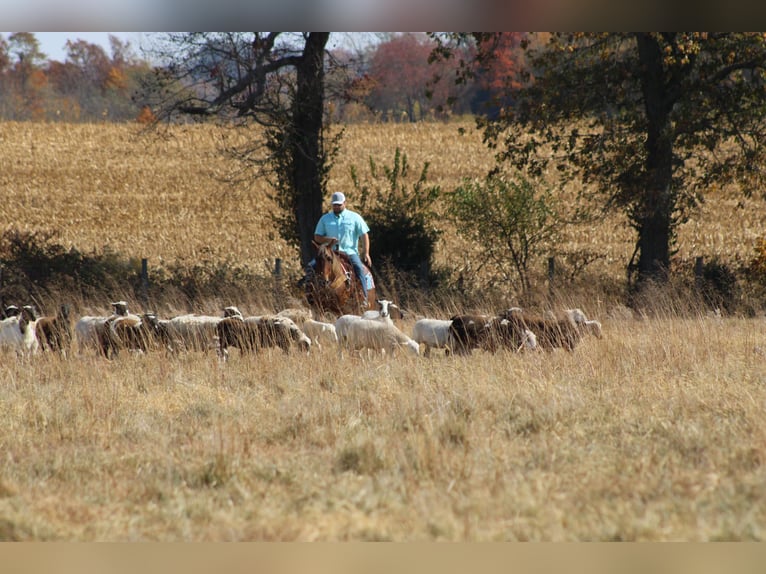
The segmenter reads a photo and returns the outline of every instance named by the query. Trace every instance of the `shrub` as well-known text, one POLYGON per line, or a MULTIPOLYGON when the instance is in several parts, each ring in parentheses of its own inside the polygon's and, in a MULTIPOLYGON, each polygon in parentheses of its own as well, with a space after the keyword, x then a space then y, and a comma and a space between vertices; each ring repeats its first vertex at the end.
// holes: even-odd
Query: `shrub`
POLYGON ((530 290, 529 264, 531 259, 553 244, 558 232, 559 224, 552 195, 549 191, 536 189, 529 180, 522 178, 514 182, 502 175, 492 174, 482 181, 464 180, 463 184, 448 195, 449 215, 454 222, 459 234, 481 245, 487 262, 494 265, 497 273, 509 281, 515 273, 525 294, 530 290))
POLYGON ((392 166, 383 166, 381 171, 373 158, 369 158, 369 182, 362 182, 355 166, 350 167, 354 190, 359 194, 358 205, 361 213, 371 228, 371 254, 374 264, 382 270, 389 266, 399 272, 427 281, 434 279, 430 271, 435 248, 440 232, 435 223, 438 217, 433 207, 440 194, 440 187, 427 184, 429 163, 425 163, 416 179, 410 182, 410 168, 406 155, 397 147, 392 166))

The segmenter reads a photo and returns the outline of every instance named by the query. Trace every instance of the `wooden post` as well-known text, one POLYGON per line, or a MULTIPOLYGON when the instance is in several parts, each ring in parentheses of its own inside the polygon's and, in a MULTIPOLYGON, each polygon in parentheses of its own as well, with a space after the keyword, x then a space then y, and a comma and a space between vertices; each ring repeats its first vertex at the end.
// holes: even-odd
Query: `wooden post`
POLYGON ((141 263, 141 297, 144 307, 146 307, 148 303, 148 288, 149 284, 148 279, 148 258, 142 258, 141 263))
POLYGON ((274 290, 275 300, 277 307, 281 308, 283 307, 282 286, 282 262, 281 258, 275 258, 274 275, 274 290))

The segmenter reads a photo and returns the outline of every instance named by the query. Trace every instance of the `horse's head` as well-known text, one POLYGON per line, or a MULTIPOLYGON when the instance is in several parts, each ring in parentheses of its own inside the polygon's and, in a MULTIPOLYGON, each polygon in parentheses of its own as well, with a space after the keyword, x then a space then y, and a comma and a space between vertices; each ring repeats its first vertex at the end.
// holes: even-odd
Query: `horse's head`
POLYGON ((325 244, 315 244, 317 251, 315 259, 315 273, 317 277, 321 279, 326 283, 330 283, 334 278, 338 271, 338 261, 336 256, 331 247, 325 244))

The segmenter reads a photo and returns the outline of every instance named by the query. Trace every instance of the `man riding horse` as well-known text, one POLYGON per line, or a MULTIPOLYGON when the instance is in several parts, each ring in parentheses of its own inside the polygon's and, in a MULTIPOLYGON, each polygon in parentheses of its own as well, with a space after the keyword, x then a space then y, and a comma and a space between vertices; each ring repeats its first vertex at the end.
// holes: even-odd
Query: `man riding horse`
POLYGON ((353 267, 356 275, 359 279, 364 295, 362 304, 365 310, 368 306, 368 289, 363 261, 371 267, 369 228, 361 215, 346 208, 346 198, 342 192, 334 192, 331 199, 332 211, 325 213, 318 222, 315 230, 314 241, 318 244, 326 244, 336 250, 345 253, 353 267), (361 258, 358 249, 360 238, 362 242, 362 251, 361 258))

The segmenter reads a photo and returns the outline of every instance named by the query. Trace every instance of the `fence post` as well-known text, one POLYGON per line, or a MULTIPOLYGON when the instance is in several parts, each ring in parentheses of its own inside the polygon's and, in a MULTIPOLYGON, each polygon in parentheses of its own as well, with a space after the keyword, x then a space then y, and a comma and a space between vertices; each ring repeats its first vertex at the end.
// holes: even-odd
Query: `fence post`
POLYGON ((148 279, 148 258, 142 258, 141 263, 141 300, 145 308, 148 304, 148 288, 149 284, 148 279))
POLYGON ((283 307, 282 286, 282 262, 281 258, 275 258, 274 275, 274 294, 276 303, 279 308, 283 307))

